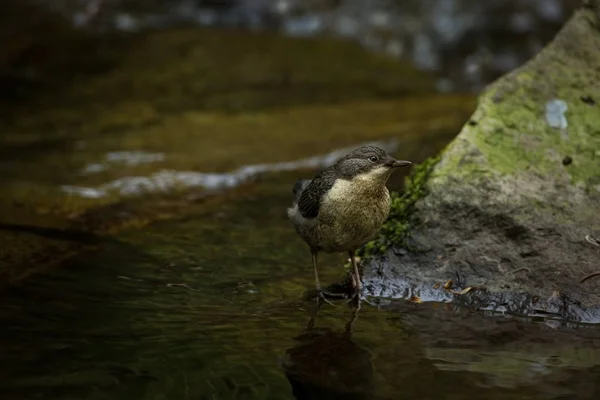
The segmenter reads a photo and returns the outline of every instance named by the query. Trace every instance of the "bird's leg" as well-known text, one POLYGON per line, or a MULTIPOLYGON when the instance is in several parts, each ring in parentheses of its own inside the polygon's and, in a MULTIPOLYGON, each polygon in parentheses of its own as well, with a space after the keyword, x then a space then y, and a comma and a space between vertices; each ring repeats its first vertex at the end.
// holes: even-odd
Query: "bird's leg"
POLYGON ((352 333, 352 327, 358 316, 358 314, 361 308, 360 305, 360 301, 358 301, 356 306, 353 311, 351 319, 348 321, 345 327, 345 333, 351 335, 352 333))
POLYGON ((352 296, 348 301, 348 303, 352 302, 356 297, 358 310, 360 308, 360 301, 363 300, 367 302, 368 304, 373 305, 373 304, 364 298, 361 298, 362 290, 363 287, 355 256, 354 250, 350 250, 349 254, 353 267, 353 272, 351 275, 354 292, 352 296))
POLYGON ((318 313, 322 304, 321 302, 317 302, 317 303, 314 309, 312 310, 310 319, 308 323, 307 322, 306 330, 307 332, 312 330, 314 327, 315 321, 318 315, 318 313))
POLYGON ((352 287, 355 290, 359 283, 357 282, 356 277, 354 271, 351 271, 350 275, 352 287))
POLYGON ((362 283, 360 278, 360 274, 358 268, 355 256, 354 250, 350 250, 348 253, 353 267, 353 271, 351 275, 352 279, 352 284, 354 291, 354 293, 351 299, 352 299, 361 293, 362 289, 362 283))
POLYGON ((311 249, 313 266, 314 270, 316 288, 317 300, 317 304, 320 305, 320 302, 323 301, 333 306, 336 306, 328 300, 325 296, 325 294, 321 287, 319 278, 318 274, 317 263, 317 256, 318 252, 314 250, 311 249))

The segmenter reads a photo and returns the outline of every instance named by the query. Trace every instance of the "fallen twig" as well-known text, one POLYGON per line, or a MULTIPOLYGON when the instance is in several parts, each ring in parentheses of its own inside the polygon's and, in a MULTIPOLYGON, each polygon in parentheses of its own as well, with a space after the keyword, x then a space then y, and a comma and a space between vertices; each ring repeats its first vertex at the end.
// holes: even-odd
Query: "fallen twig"
POLYGON ((579 281, 580 284, 586 281, 587 280, 600 275, 600 271, 599 271, 589 274, 583 278, 579 281))
POLYGON ((586 235, 585 239, 591 244, 600 247, 600 239, 597 238, 591 235, 586 235))
POLYGON ((463 289, 460 291, 458 291, 450 289, 445 289, 449 292, 455 295, 463 295, 469 292, 475 288, 472 287, 468 287, 464 289, 463 289))
POLYGON ((531 272, 530 268, 526 267, 521 267, 514 270, 506 272, 507 276, 509 274, 513 275, 517 273, 517 272, 526 271, 531 272))
MULTIPOLYGON (((586 241, 593 245, 600 247, 600 240, 597 238, 591 235, 586 235, 585 240, 586 238, 586 241)), ((587 280, 600 275, 600 271, 598 271, 587 275, 579 281, 580 284, 586 281, 587 280)))
MULTIPOLYGON (((470 286, 463 289, 459 291, 453 289, 454 284, 453 280, 450 279, 444 284, 443 289, 448 292, 455 295, 463 295, 473 290, 484 290, 484 288, 482 287, 472 287, 470 286)), ((439 289, 442 285, 440 282, 434 284, 434 289, 439 289)))

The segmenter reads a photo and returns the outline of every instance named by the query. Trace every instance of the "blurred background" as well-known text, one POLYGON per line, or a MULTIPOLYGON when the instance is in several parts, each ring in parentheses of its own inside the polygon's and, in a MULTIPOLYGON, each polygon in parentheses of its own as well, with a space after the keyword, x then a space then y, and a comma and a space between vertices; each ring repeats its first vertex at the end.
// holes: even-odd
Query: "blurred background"
POLYGON ((149 29, 167 29, 184 26, 219 27, 257 31, 268 31, 291 37, 314 37, 331 36, 356 42, 370 51, 411 63, 415 68, 436 73, 436 89, 442 91, 476 91, 501 74, 521 64, 550 40, 578 4, 577 0, 278 0, 7 0, 3 2, 1 41, 11 44, 4 51, 0 63, 3 78, 35 79, 48 71, 52 64, 74 62, 76 58, 90 58, 81 54, 70 54, 71 60, 60 60, 61 55, 42 51, 42 45, 68 46, 77 41, 77 37, 87 34, 101 35, 111 32, 139 32, 149 29), (52 36, 64 35, 72 28, 72 36, 61 36, 61 40, 52 41, 52 36))
MULTIPOLYGON (((61 221, 67 216, 76 219, 86 210, 120 200, 126 196, 194 188, 199 190, 232 188, 267 171, 318 168, 332 161, 326 154, 368 141, 387 141, 389 149, 417 162, 436 153, 456 135, 473 110, 477 93, 497 77, 524 63, 550 41, 580 2, 576 0, 83 0, 3 0, 0 7, 0 184, 7 195, 0 203, 0 217, 10 220, 61 221)), ((397 189, 403 180, 399 176, 390 186, 397 189)))

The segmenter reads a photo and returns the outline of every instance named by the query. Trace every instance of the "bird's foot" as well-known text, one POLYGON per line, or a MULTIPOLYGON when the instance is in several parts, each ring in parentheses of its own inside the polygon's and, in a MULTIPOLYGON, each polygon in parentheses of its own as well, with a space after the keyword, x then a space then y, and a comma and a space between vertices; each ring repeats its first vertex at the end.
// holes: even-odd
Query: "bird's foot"
POLYGON ((354 291, 352 295, 347 302, 348 303, 356 299, 360 300, 362 291, 362 287, 360 286, 354 286, 354 291))
POLYGON ((360 279, 360 277, 355 276, 355 274, 350 272, 351 284, 353 290, 353 294, 352 295, 347 302, 348 303, 352 302, 356 300, 360 303, 360 299, 362 291, 362 283, 360 279))
POLYGON ((358 306, 360 306, 360 302, 362 302, 363 301, 372 306, 374 306, 374 304, 367 299, 362 293, 362 283, 354 288, 354 293, 346 303, 349 303, 354 301, 357 302, 358 306))
POLYGON ((375 304, 370 301, 364 296, 361 294, 356 293, 345 303, 349 303, 354 302, 360 307, 360 303, 363 302, 364 302, 372 306, 376 306, 376 304, 375 304))
POLYGON ((335 293, 327 291, 323 291, 323 294, 329 297, 338 298, 342 299, 347 297, 347 295, 343 293, 335 293))
POLYGON ((342 297, 344 296, 340 294, 332 293, 328 292, 320 288, 319 287, 316 291, 316 300, 318 305, 320 305, 322 301, 323 301, 333 306, 337 306, 330 301, 329 301, 327 297, 342 297))

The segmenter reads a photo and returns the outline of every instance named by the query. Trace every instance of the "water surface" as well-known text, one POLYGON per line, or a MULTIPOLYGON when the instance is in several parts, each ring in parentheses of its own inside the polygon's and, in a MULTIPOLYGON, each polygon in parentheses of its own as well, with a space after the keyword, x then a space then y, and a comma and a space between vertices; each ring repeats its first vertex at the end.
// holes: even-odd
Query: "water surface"
MULTIPOLYGON (((499 316, 486 316, 446 304, 383 303, 378 308, 364 303, 358 314, 341 302, 338 307, 324 305, 315 316, 314 303, 307 297, 313 287, 309 253, 286 220, 285 209, 289 201, 289 182, 295 174, 268 175, 256 188, 240 198, 207 205, 203 211, 180 219, 164 221, 97 241, 95 245, 51 270, 28 279, 26 284, 12 286, 2 299, 0 345, 3 361, 0 371, 0 393, 3 399, 332 399, 401 399, 592 399, 600 395, 600 341, 597 328, 554 325, 550 323, 499 316)), ((331 283, 343 278, 344 255, 322 256, 322 281, 331 283)))

